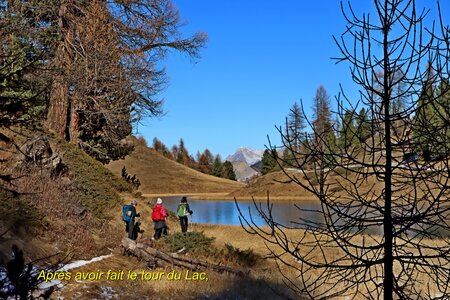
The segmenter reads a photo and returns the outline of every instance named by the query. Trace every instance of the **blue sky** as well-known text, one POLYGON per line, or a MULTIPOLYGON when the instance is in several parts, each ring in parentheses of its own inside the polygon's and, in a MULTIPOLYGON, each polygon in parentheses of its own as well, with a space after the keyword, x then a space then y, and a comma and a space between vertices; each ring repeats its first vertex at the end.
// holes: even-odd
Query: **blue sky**
MULTIPOLYGON (((165 63, 169 79, 168 87, 159 95, 165 99, 164 109, 166 113, 162 118, 145 120, 144 125, 138 127, 139 134, 145 137, 149 145, 156 136, 170 148, 182 138, 191 155, 208 148, 214 154, 219 154, 224 158, 241 146, 262 150, 268 143, 267 134, 275 145, 280 145, 280 139, 275 127, 283 124, 293 102, 302 99, 308 117, 312 117, 312 100, 318 87, 323 84, 331 97, 332 107, 336 108, 334 97, 339 93, 339 83, 349 95, 356 96, 356 87, 351 81, 348 64, 336 64, 331 58, 340 54, 331 36, 339 36, 345 29, 346 23, 341 13, 339 0, 305 1, 294 0, 272 1, 265 0, 249 1, 174 0, 175 5, 179 8, 182 19, 188 23, 181 29, 185 36, 198 31, 205 31, 209 37, 206 48, 202 50, 201 57, 195 64, 186 56, 172 53, 165 63)), ((372 1, 358 1, 357 9, 362 9, 372 1)), ((436 1, 423 1, 428 4, 436 1)))

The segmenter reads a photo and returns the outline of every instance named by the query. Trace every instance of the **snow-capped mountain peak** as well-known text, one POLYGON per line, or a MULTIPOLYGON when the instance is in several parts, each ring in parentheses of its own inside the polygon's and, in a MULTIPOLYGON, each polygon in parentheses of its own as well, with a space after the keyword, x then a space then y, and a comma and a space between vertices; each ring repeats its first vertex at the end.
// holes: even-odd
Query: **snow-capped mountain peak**
POLYGON ((226 160, 230 161, 231 163, 238 162, 244 162, 248 164, 249 166, 254 164, 261 160, 264 152, 264 150, 256 150, 245 147, 239 147, 235 153, 227 157, 226 160))

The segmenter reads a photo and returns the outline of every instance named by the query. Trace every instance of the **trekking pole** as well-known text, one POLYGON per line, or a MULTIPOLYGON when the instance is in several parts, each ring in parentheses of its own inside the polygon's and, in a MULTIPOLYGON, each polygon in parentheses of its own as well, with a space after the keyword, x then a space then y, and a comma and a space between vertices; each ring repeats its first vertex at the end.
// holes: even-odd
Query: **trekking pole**
POLYGON ((192 219, 193 219, 192 214, 189 214, 188 218, 189 220, 190 225, 190 229, 189 232, 193 232, 194 231, 193 228, 194 230, 192 219))

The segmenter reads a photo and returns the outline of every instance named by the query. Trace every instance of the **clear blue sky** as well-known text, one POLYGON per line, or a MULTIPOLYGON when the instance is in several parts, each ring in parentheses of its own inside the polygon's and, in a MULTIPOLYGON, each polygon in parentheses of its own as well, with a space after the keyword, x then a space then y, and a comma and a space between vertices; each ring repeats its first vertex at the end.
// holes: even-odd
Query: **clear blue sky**
MULTIPOLYGON (((196 152, 208 148, 214 154, 219 154, 224 158, 241 146, 262 150, 268 143, 267 134, 275 144, 280 145, 280 139, 275 127, 283 124, 293 102, 302 99, 308 116, 312 117, 312 100, 318 87, 323 84, 331 97, 332 107, 336 108, 334 97, 339 93, 339 83, 351 95, 356 96, 356 89, 351 80, 348 64, 337 64, 329 58, 341 55, 331 36, 339 36, 345 29, 346 24, 340 9, 340 0, 304 1, 295 0, 273 1, 264 0, 254 1, 174 0, 175 5, 179 8, 182 19, 189 23, 181 29, 185 36, 198 31, 205 31, 209 37, 206 48, 202 50, 201 59, 195 64, 186 56, 172 53, 165 63, 170 85, 159 95, 165 99, 164 109, 167 114, 159 119, 147 119, 144 126, 138 126, 139 133, 151 144, 154 137, 158 137, 169 148, 183 138, 188 151, 195 156, 196 152)), ((364 6, 371 7, 371 0, 355 1, 358 11, 366 10, 364 6)), ((423 1, 428 4, 435 1, 423 1)))

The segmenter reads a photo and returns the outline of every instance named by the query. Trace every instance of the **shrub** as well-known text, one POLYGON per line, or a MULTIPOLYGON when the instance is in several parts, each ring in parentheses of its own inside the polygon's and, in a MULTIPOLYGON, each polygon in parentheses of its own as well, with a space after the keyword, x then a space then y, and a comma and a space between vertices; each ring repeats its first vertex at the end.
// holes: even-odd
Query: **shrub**
POLYGON ((232 261, 242 266, 248 267, 252 267, 253 266, 257 263, 260 258, 260 255, 256 254, 253 250, 254 249, 249 248, 245 250, 239 250, 241 249, 235 247, 230 244, 226 243, 225 246, 225 250, 223 254, 224 258, 230 261, 232 261))
POLYGON ((65 143, 62 146, 65 151, 64 156, 64 162, 68 165, 70 176, 76 188, 83 206, 97 218, 105 218, 105 212, 107 208, 111 208, 121 201, 117 192, 122 192, 126 191, 131 192, 131 186, 123 180, 117 177, 113 174, 100 163, 76 147, 65 143))
POLYGON ((176 252, 184 248, 186 252, 190 252, 195 254, 199 254, 207 256, 215 254, 215 250, 212 246, 212 242, 214 241, 215 237, 208 237, 203 234, 203 232, 187 232, 185 236, 183 233, 177 233, 166 236, 162 239, 163 243, 162 247, 171 252, 176 252))

